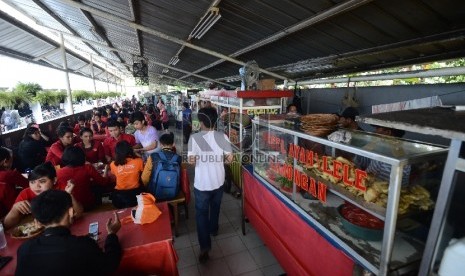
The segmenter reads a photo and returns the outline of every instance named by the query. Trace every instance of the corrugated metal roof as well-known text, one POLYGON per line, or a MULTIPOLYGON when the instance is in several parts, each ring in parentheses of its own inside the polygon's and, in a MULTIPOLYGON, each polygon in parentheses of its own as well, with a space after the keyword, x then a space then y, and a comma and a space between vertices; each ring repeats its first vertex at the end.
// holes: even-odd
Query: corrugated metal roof
MULTIPOLYGON (((241 65, 228 61, 218 62, 218 54, 232 57, 241 62, 255 60, 260 67, 284 78, 298 80, 323 77, 460 57, 465 57, 465 0, 393 0, 387 1, 371 0, 277 0, 261 1, 257 0, 217 1, 161 0, 157 1, 141 0, 83 0, 79 1, 63 0, 9 0, 31 17, 51 28, 65 30, 88 40, 85 44, 81 42, 78 47, 87 52, 96 52, 106 58, 124 73, 129 75, 132 63, 142 57, 148 60, 152 80, 172 83, 176 79, 197 83, 213 80, 237 79, 238 71, 241 65), (180 51, 182 41, 186 41, 195 26, 213 4, 219 9, 220 18, 202 38, 189 40, 192 45, 202 47, 201 52, 189 44, 180 51), (164 68, 179 51, 179 61, 174 67, 190 72, 195 72, 203 77, 189 76, 172 68, 168 70, 164 68), (154 35, 156 31, 169 36, 164 38, 154 35), (109 51, 108 46, 118 49, 118 53, 109 51), (204 53, 208 50, 215 53, 204 53)), ((18 44, 7 42, 10 50, 15 51, 24 45, 18 40, 18 44)), ((232 85, 239 85, 236 80, 232 85)))
MULTIPOLYGON (((0 11, 0 53, 12 57, 32 62, 60 70, 62 70, 62 55, 59 49, 60 45, 46 36, 42 35, 8 15, 0 11)), ((90 63, 88 59, 68 50, 66 52, 68 71, 86 76, 90 76, 90 68, 83 68, 85 65, 90 63)), ((100 72, 104 69, 94 65, 94 72, 100 72)), ((97 79, 104 80, 102 78, 97 79)))

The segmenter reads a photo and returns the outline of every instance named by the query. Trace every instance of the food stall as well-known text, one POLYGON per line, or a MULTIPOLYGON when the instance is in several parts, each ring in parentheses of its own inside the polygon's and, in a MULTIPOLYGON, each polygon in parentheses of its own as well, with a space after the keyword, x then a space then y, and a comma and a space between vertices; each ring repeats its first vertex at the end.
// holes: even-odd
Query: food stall
POLYGON ((257 115, 264 114, 280 114, 283 112, 287 98, 292 97, 294 92, 288 90, 280 91, 276 90, 250 91, 212 90, 200 92, 200 98, 206 100, 210 101, 212 106, 217 108, 219 118, 218 125, 218 129, 224 131, 230 139, 235 156, 235 160, 231 166, 234 183, 241 189, 241 165, 244 160, 246 164, 250 162, 250 155, 244 155, 251 152, 252 138, 252 129, 251 118, 257 115))
POLYGON ((352 269, 359 266, 377 275, 396 273, 402 274, 418 270, 425 246, 425 232, 428 228, 433 210, 444 164, 448 150, 440 146, 357 131, 346 131, 335 132, 338 118, 330 114, 303 115, 298 121, 294 118, 270 118, 265 115, 253 120, 253 166, 243 170, 244 186, 244 214, 289 274, 302 273, 313 275, 352 275, 352 269), (341 139, 326 139, 328 133, 341 139), (373 167, 385 171, 381 173, 372 172, 373 167))
POLYGON ((375 114, 358 118, 362 122, 400 129, 423 134, 440 136, 451 139, 448 155, 439 189, 434 212, 421 264, 419 275, 427 275, 438 273, 439 268, 439 275, 463 275, 463 253, 465 249, 463 242, 463 230, 456 229, 463 225, 463 200, 460 185, 455 185, 465 178, 465 164, 463 144, 465 140, 465 113, 462 106, 441 107, 399 111, 375 114), (461 238, 461 241, 450 243, 452 237, 461 238))

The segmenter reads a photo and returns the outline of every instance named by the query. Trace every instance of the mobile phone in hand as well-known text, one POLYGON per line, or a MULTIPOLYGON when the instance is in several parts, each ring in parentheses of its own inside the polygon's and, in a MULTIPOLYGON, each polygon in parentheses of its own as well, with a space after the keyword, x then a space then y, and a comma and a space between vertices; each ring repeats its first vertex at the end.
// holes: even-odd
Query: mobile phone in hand
POLYGON ((98 222, 94 222, 89 224, 89 237, 95 240, 96 242, 98 239, 98 222))

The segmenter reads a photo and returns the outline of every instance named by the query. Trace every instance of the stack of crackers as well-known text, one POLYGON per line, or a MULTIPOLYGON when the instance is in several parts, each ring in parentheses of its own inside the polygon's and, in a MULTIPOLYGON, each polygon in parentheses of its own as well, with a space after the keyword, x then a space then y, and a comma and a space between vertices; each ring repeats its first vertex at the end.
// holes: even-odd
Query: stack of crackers
POLYGON ((334 114, 311 114, 305 115, 300 117, 301 123, 301 128, 304 132, 313 136, 324 137, 336 130, 339 121, 339 117, 334 114))

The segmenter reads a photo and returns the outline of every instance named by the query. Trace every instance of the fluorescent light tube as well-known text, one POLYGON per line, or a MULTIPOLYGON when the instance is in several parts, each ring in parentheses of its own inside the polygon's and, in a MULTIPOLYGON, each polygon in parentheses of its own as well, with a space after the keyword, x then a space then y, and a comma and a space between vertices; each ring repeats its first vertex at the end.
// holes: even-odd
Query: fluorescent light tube
POLYGON ((211 20, 213 13, 209 11, 208 16, 204 16, 198 23, 189 36, 192 37, 194 37, 204 28, 205 24, 209 24, 211 20))
POLYGON ((194 37, 198 39, 199 39, 214 25, 221 17, 220 13, 219 15, 218 13, 215 18, 213 20, 209 25, 205 27, 205 29, 196 36, 194 37))

